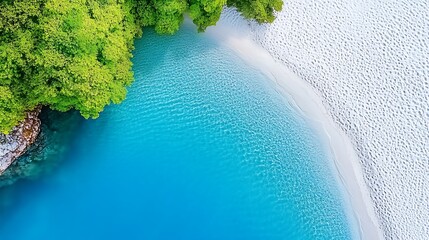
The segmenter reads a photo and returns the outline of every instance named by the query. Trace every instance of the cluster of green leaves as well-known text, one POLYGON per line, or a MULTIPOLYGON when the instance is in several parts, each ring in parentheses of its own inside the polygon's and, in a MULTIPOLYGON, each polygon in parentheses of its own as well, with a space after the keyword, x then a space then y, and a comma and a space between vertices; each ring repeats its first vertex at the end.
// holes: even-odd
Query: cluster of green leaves
POLYGON ((126 88, 133 80, 131 57, 134 37, 141 35, 143 26, 153 26, 158 33, 171 34, 178 30, 187 13, 201 32, 217 22, 225 5, 236 7, 245 17, 254 19, 261 23, 274 21, 274 11, 279 11, 282 6, 282 0, 0 0, 0 132, 6 133, 24 117, 26 111, 34 109, 38 105, 48 106, 52 109, 62 111, 76 109, 86 118, 96 118, 107 104, 120 102, 125 98, 126 88))
POLYGON ((32 71, 26 63, 32 60, 31 57, 34 47, 36 39, 34 35, 37 33, 32 30, 37 28, 38 24, 35 20, 39 18, 41 14, 40 9, 41 5, 40 1, 35 0, 30 2, 16 2, 13 4, 9 1, 4 1, 0 3, 0 132, 6 132, 12 128, 18 121, 22 120, 25 115, 25 110, 34 108, 27 100, 28 89, 24 84, 28 81, 23 77, 26 77, 26 73, 32 71))
POLYGON ((283 0, 228 0, 226 4, 230 7, 235 7, 245 18, 249 19, 253 19, 260 23, 272 23, 275 19, 274 13, 277 11, 281 11, 283 4, 283 0))
POLYGON ((274 21, 274 12, 282 10, 283 0, 136 0, 137 8, 137 16, 141 21, 141 25, 146 26, 154 26, 157 33, 171 34, 175 33, 179 28, 184 18, 184 14, 188 14, 198 28, 199 31, 203 31, 209 26, 215 25, 219 19, 224 6, 235 7, 245 17, 249 19, 253 19, 260 23, 269 23, 274 21))
POLYGON ((46 105, 55 110, 66 111, 72 108, 79 110, 84 117, 97 117, 106 105, 112 102, 118 103, 125 98, 126 92, 125 86, 129 85, 133 79, 130 60, 134 37, 137 31, 132 11, 133 5, 129 3, 113 0, 98 1, 94 0, 13 0, 0 2, 0 132, 6 132, 24 117, 24 112, 33 109, 38 105, 46 105))

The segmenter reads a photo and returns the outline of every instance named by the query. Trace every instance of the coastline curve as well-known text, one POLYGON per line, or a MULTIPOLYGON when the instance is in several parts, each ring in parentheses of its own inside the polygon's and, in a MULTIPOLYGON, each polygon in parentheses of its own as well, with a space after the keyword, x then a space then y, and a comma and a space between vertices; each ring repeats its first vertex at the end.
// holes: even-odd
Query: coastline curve
POLYGON ((358 223, 361 239, 383 239, 381 230, 376 217, 373 204, 371 200, 365 184, 359 163, 359 158, 353 147, 352 142, 334 122, 322 102, 322 97, 314 90, 310 84, 296 75, 285 66, 274 59, 270 53, 253 41, 250 35, 250 29, 248 25, 244 20, 231 23, 229 19, 221 19, 216 27, 207 30, 207 34, 214 38, 220 43, 228 47, 232 50, 247 63, 251 66, 259 70, 271 79, 274 86, 287 100, 310 124, 327 144, 328 151, 333 159, 332 170, 336 172, 337 180, 340 186, 344 188, 343 193, 345 200, 351 203, 344 203, 352 212, 350 218, 358 223))

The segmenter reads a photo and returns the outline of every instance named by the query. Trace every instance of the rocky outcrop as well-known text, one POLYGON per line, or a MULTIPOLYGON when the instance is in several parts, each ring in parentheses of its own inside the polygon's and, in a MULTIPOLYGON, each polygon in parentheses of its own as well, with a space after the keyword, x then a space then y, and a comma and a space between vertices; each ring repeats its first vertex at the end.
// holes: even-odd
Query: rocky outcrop
POLYGON ((33 111, 27 113, 27 116, 24 121, 14 128, 9 135, 0 134, 0 175, 20 156, 25 153, 28 148, 36 139, 40 131, 41 122, 38 116, 42 108, 38 108, 33 111))

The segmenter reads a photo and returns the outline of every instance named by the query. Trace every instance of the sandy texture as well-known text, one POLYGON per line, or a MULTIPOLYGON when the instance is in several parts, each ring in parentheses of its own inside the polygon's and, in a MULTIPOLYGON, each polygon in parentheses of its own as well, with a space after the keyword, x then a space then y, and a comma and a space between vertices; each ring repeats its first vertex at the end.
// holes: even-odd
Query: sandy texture
MULTIPOLYGON (((336 123, 349 136, 358 155, 365 182, 376 210, 376 214, 386 239, 429 239, 429 1, 345 0, 332 1, 312 0, 285 1, 284 9, 274 24, 262 26, 250 24, 251 31, 250 38, 269 51, 271 55, 314 87, 323 98, 323 104, 336 123)), ((234 12, 227 11, 222 21, 241 28, 244 23, 234 12)))

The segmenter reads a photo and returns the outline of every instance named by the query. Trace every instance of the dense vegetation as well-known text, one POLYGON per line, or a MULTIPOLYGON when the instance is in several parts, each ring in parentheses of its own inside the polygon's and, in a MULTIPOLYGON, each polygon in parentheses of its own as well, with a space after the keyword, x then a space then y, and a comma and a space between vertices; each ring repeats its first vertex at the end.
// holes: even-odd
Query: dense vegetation
POLYGON ((274 21, 274 11, 281 10, 283 0, 0 0, 0 132, 6 133, 24 117, 26 111, 34 109, 38 105, 48 106, 52 109, 62 111, 76 109, 86 118, 96 118, 107 104, 120 102, 125 98, 126 88, 133 80, 131 57, 134 37, 141 35, 143 26, 153 26, 158 33, 172 34, 178 30, 186 13, 197 26, 199 31, 203 31, 209 26, 217 22, 224 6, 236 7, 246 18, 251 18, 261 23, 274 21))

